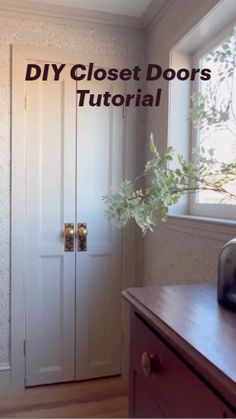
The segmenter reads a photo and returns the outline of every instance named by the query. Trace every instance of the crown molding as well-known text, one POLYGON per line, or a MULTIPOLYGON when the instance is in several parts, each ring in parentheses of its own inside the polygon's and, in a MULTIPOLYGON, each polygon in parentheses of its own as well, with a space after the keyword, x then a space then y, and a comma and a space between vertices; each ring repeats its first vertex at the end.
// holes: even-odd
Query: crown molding
POLYGON ((44 20, 64 24, 76 24, 79 22, 83 22, 95 24, 100 24, 141 31, 142 29, 142 22, 139 18, 114 14, 102 12, 96 12, 88 10, 76 8, 68 7, 56 6, 43 3, 33 3, 26 0, 0 0, 0 10, 2 15, 16 17, 38 20, 43 18, 44 20))
POLYGON ((152 2, 144 13, 141 19, 141 25, 144 30, 148 33, 152 31, 153 29, 163 17, 171 5, 173 1, 174 0, 152 0, 152 2))
POLYGON ((46 21, 62 24, 76 24, 79 22, 84 22, 90 24, 106 25, 128 30, 142 32, 150 32, 164 15, 171 4, 173 0, 153 0, 141 18, 127 16, 115 14, 70 7, 57 6, 43 3, 35 3, 25 0, 0 0, 0 8, 1 14, 6 16, 38 20, 42 19, 46 21))

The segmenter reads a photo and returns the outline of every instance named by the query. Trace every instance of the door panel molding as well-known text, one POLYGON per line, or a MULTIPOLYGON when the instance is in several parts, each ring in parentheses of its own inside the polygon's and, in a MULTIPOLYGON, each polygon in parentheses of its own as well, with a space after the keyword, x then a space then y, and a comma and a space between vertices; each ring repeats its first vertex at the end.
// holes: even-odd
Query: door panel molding
MULTIPOLYGON (((74 335, 75 325, 75 270, 74 266, 75 262, 74 253, 64 252, 63 226, 65 222, 69 221, 75 224, 75 207, 76 163, 75 159, 76 145, 76 83, 64 73, 60 81, 55 82, 50 78, 46 83, 42 81, 28 81, 26 87, 27 96, 26 125, 25 200, 26 204, 25 241, 25 303, 26 339, 26 386, 39 385, 74 380, 75 339, 74 335)), ((41 60, 33 60, 37 65, 41 60)))
MULTIPOLYGON (((100 197, 118 187, 123 178, 123 157, 125 121, 122 108, 93 108, 86 105, 82 108, 78 108, 78 124, 77 183, 80 193, 77 197, 77 209, 79 220, 83 220, 87 223, 88 237, 87 252, 77 252, 76 262, 77 272, 77 299, 76 310, 77 314, 76 347, 77 358, 83 362, 77 362, 76 371, 76 379, 86 379, 110 375, 117 375, 121 373, 121 300, 116 296, 121 294, 122 260, 122 231, 116 227, 114 222, 109 221, 104 218, 105 205, 100 197), (86 337, 81 343, 81 335, 86 337), (85 180, 83 174, 89 174, 85 180), (90 155, 89 159, 83 157, 90 155)), ((92 90, 95 94, 105 90, 115 94, 113 85, 108 81, 104 81, 97 84, 90 82, 84 82, 83 88, 92 90)), ((117 91, 122 92, 124 88, 123 83, 116 83, 117 91)))
MULTIPOLYGON (((10 356, 11 390, 15 391, 24 388, 25 372, 24 342, 25 336, 25 295, 24 260, 25 216, 26 212, 25 201, 25 161, 26 139, 25 106, 26 83, 24 80, 27 61, 40 60, 44 62, 62 62, 67 64, 86 63, 93 61, 99 66, 121 68, 137 64, 139 63, 119 57, 99 56, 93 57, 85 54, 48 48, 27 47, 15 44, 12 48, 12 142, 11 193, 11 335, 10 356)), ((122 289, 134 284, 135 280, 135 230, 133 225, 124 230, 122 252, 123 257, 122 274, 122 289)), ((137 125, 135 111, 130 108, 127 114, 126 127, 126 141, 124 149, 124 163, 123 174, 131 179, 135 177, 135 166, 136 146, 135 142, 137 137, 136 129, 130 125, 137 125)), ((100 253, 107 253, 107 243, 103 243, 100 247, 100 253)), ((43 246, 45 253, 51 251, 43 246)), ((121 313, 124 319, 124 308, 121 313)))

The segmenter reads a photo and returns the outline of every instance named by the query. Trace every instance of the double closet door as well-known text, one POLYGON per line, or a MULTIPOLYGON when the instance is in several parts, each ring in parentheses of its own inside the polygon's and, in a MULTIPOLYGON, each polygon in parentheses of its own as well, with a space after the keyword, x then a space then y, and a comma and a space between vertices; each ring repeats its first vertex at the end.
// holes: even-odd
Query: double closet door
MULTIPOLYGON (((26 289, 25 327, 26 331, 26 386, 38 385, 119 374, 121 366, 121 293, 122 259, 122 232, 103 216, 105 207, 101 197, 122 181, 124 121, 121 108, 78 106, 76 90, 81 89, 91 90, 96 93, 117 88, 107 82, 79 82, 79 86, 67 74, 58 81, 26 81, 27 104, 25 113, 26 135, 25 175, 26 195, 26 216, 24 246, 24 266, 26 289)), ((35 64, 44 65, 43 61, 38 60, 35 64)))

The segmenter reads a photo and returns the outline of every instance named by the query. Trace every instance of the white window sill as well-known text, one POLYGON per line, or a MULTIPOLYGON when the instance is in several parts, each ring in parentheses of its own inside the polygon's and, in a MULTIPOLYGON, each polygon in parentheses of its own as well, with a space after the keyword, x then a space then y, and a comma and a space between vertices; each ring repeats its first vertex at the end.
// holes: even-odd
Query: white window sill
POLYGON ((172 219, 177 219, 191 221, 196 221, 220 225, 236 226, 236 220, 224 218, 220 218, 208 217, 194 215, 176 214, 169 214, 168 218, 172 219))
POLYGON ((231 239, 236 237, 236 220, 228 219, 221 219, 217 218, 205 217, 190 215, 169 214, 167 224, 169 230, 174 230, 187 233, 215 239, 218 240, 227 241, 231 239))

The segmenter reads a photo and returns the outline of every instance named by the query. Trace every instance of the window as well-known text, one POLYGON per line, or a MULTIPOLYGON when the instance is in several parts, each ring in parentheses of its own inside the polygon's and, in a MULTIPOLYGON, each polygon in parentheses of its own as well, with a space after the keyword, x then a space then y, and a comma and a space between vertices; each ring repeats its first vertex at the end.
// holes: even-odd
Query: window
MULTIPOLYGON (((236 15, 235 0, 221 0, 187 33, 170 49, 169 66, 177 71, 182 68, 187 68, 191 71, 192 67, 209 67, 216 64, 210 55, 218 52, 223 45, 229 34, 236 25, 236 15)), ((174 79, 169 83, 168 114, 168 139, 167 144, 171 146, 187 160, 191 155, 191 147, 198 145, 203 141, 203 134, 197 130, 193 132, 190 121, 187 117, 191 107, 191 103, 190 99, 193 93, 193 86, 195 89, 195 93, 199 92, 203 94, 209 83, 207 82, 194 86, 190 80, 182 81, 174 79)), ((236 204, 228 201, 219 202, 222 198, 222 196, 217 197, 218 202, 216 202, 216 197, 208 195, 202 193, 197 195, 183 196, 179 202, 170 208, 170 216, 185 216, 194 215, 210 218, 228 218, 236 222, 236 204)), ((212 130, 211 130, 213 146, 215 150, 216 157, 226 162, 230 157, 233 158, 233 153, 236 147, 234 140, 232 145, 233 136, 223 130, 218 129, 214 140, 212 130), (224 140, 217 142, 217 138, 222 140, 222 136, 224 140)), ((232 101, 234 104, 234 113, 236 113, 236 68, 232 77, 227 77, 227 90, 230 79, 233 84, 231 87, 232 101)), ((221 98, 226 97, 229 93, 222 85, 221 88, 217 85, 217 89, 221 92, 221 98)), ((178 160, 176 159, 169 165, 173 169, 178 168, 178 160)), ((226 186, 233 189, 236 194, 236 183, 226 186)), ((210 82, 216 84, 214 74, 210 82)), ((236 123, 234 126, 234 138, 236 137, 236 123)), ((209 147, 205 137, 205 148, 209 147)), ((220 64, 221 69, 224 65, 224 59, 220 64)), ((234 35, 234 43, 236 43, 236 35, 234 35)), ((215 72, 213 67, 212 74, 215 72)), ((231 124, 229 128, 233 128, 231 124)))
MULTIPOLYGON (((210 42, 207 43, 205 47, 198 51, 194 60, 194 67, 207 68, 211 68, 211 79, 208 81, 199 81, 195 89, 196 101, 202 108, 203 112, 200 111, 201 119, 201 128, 193 128, 193 146, 197 146, 204 147, 205 150, 213 149, 216 162, 213 166, 216 170, 220 163, 232 163, 236 161, 236 29, 234 25, 230 26, 210 42)), ((191 196, 191 201, 190 208, 191 214, 215 217, 236 218, 236 202, 235 200, 212 191, 202 191, 191 196)), ((227 191, 236 194, 236 179, 231 179, 223 186, 227 191)))

